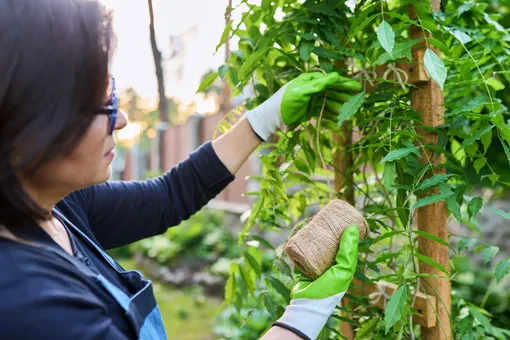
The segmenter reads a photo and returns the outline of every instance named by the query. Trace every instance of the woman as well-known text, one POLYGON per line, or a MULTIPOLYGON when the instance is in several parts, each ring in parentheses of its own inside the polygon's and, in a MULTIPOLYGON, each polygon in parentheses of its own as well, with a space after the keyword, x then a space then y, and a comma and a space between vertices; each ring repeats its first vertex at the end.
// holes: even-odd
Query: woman
MULTIPOLYGON (((112 51, 111 15, 98 2, 89 0, 0 0, 0 183, 0 339, 165 339, 166 335, 150 282, 134 271, 125 271, 103 251, 161 233, 191 216, 233 180, 233 176, 253 150, 281 125, 281 119, 290 126, 306 120, 306 106, 312 94, 320 92, 339 81, 338 75, 306 74, 296 78, 267 101, 246 115, 234 128, 213 142, 205 143, 188 158, 161 177, 139 182, 108 182, 115 143, 113 132, 126 126, 126 115, 117 108, 119 100, 108 67, 112 51)), ((311 282, 298 273, 292 301, 282 316, 265 335, 263 339, 286 339, 315 338, 349 286, 356 265, 358 228, 353 228, 343 238, 336 264, 316 281, 311 282)))

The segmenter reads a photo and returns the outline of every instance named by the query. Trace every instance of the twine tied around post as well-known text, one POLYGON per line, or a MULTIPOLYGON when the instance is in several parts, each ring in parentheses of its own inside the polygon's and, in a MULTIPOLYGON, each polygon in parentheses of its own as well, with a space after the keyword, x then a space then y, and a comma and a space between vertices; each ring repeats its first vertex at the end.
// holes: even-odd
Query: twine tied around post
POLYGON ((388 76, 392 73, 394 74, 395 79, 405 91, 407 88, 405 84, 408 82, 409 78, 407 74, 403 69, 399 68, 394 64, 396 63, 389 63, 388 65, 387 63, 387 68, 383 75, 384 80, 388 80, 388 76))
POLYGON ((361 214, 352 206, 343 200, 335 199, 330 202, 315 215, 309 223, 290 238, 285 246, 285 250, 287 254, 300 271, 310 279, 315 280, 321 275, 330 267, 335 264, 341 238, 345 229, 351 225, 356 225, 360 231, 360 241, 367 237, 368 227, 367 223, 361 214))
POLYGON ((383 299, 383 304, 384 308, 386 308, 386 304, 392 296, 387 293, 386 292, 385 287, 380 282, 376 282, 376 286, 378 290, 377 292, 372 292, 374 293, 369 294, 369 303, 372 305, 377 305, 377 304, 382 297, 383 299))

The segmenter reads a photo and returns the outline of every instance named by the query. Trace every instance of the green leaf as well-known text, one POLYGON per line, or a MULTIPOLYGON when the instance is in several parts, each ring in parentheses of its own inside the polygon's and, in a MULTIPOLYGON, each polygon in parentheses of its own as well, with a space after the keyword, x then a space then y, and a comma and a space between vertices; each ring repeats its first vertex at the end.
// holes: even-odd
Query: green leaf
POLYGON ((491 180, 493 187, 498 180, 499 180, 500 176, 498 174, 494 173, 493 173, 488 176, 488 178, 491 180))
POLYGON ((266 308, 266 309, 271 316, 272 319, 276 319, 278 318, 277 313, 277 306, 274 302, 272 298, 268 292, 264 292, 263 294, 262 292, 263 297, 263 301, 266 308))
POLYGON ((371 339, 374 333, 375 333, 376 327, 378 323, 381 320, 377 317, 372 317, 367 320, 367 321, 362 323, 360 327, 357 331, 356 333, 355 340, 362 340, 371 339))
POLYGON ((506 219, 510 219, 510 214, 504 211, 499 209, 492 206, 487 206, 487 208, 493 211, 499 215, 505 218, 506 219))
POLYGON ((445 268, 434 260, 427 256, 421 254, 415 253, 414 256, 423 262, 447 274, 447 272, 445 268))
POLYGON ((290 303, 290 290, 279 280, 275 277, 271 276, 267 277, 266 278, 266 283, 271 286, 284 298, 287 303, 290 303))
POLYGON ((256 274, 260 276, 262 272, 261 267, 257 260, 248 252, 244 252, 244 257, 250 265, 250 267, 254 270, 256 274))
POLYGON ((451 151, 455 159, 457 159, 463 167, 465 165, 466 153, 464 149, 460 144, 455 138, 451 138, 451 151))
POLYGON ((396 161, 418 150, 418 146, 413 146, 415 147, 411 147, 394 150, 388 153, 383 159, 380 163, 396 161))
POLYGON ((445 30, 452 34, 462 45, 464 45, 469 42, 472 41, 471 37, 465 33, 459 30, 447 28, 445 28, 445 30))
POLYGON ((485 134, 481 137, 481 141, 484 148, 484 154, 486 153, 488 149, 492 142, 492 130, 489 131, 489 132, 485 134))
POLYGON ((422 182, 420 183, 416 189, 417 190, 423 190, 431 188, 437 186, 438 184, 446 182, 448 179, 454 176, 453 174, 440 174, 426 179, 422 182))
POLYGON ((470 313, 476 320, 480 322, 480 324, 486 328, 488 330, 489 330, 493 327, 492 326, 489 319, 476 309, 470 306, 469 307, 470 313))
POLYGON ((241 243, 244 241, 245 237, 255 223, 256 218, 257 219, 264 204, 265 197, 263 196, 258 199, 257 200, 251 209, 250 214, 241 234, 241 236, 239 240, 241 243))
POLYGON ((219 75, 218 71, 207 75, 202 81, 197 91, 197 93, 202 92, 210 87, 212 83, 216 80, 219 75))
POLYGON ((467 3, 460 5, 457 9, 457 16, 459 16, 468 11, 474 6, 474 3, 467 3))
POLYGON ((283 296, 287 303, 290 303, 290 291, 281 281, 276 278, 272 276, 270 276, 266 278, 266 282, 267 284, 272 286, 279 294, 283 296))
POLYGON ((218 73, 222 80, 223 79, 224 79, 227 72, 229 68, 229 66, 225 64, 221 65, 218 69, 218 73))
POLYGON ((322 47, 313 47, 312 51, 317 55, 322 57, 327 58, 338 60, 344 59, 343 58, 343 57, 339 55, 339 54, 333 51, 328 50, 322 47))
POLYGON ((482 129, 477 131, 470 137, 464 140, 464 141, 462 144, 462 148, 466 148, 465 147, 470 145, 481 138, 487 133, 494 128, 494 125, 490 125, 482 129))
POLYGON ((510 258, 507 258, 507 259, 500 261, 496 267, 496 272, 495 270, 497 283, 499 283, 503 277, 509 274, 510 270, 510 258))
POLYGON ((499 80, 494 78, 491 78, 486 81, 487 84, 492 87, 495 91, 499 91, 505 89, 505 85, 499 80))
POLYGON ((482 168, 483 170, 484 166, 485 168, 486 162, 485 158, 479 158, 474 161, 473 166, 477 174, 479 174, 482 168))
MULTIPOLYGON (((350 41, 354 35, 361 31, 374 20, 379 16, 381 15, 381 13, 377 13, 365 19, 357 18, 356 18, 354 23, 353 24, 350 28, 349 32, 348 32, 346 41, 350 41), (362 20, 361 22, 359 21, 362 20)), ((369 11, 364 12, 368 14, 369 11)))
POLYGON ((389 259, 400 257, 401 253, 381 253, 377 255, 375 261, 373 262, 378 263, 383 262, 389 259))
POLYGON ((497 254, 499 251, 499 247, 493 246, 488 246, 481 251, 482 257, 482 259, 484 262, 486 264, 492 260, 497 254))
POLYGON ((243 266, 239 266, 239 270, 243 281, 246 287, 251 294, 254 294, 256 285, 256 278, 254 274, 254 272, 250 271, 245 267, 243 266))
POLYGON ((274 248, 268 241, 261 237, 256 235, 251 235, 250 238, 256 241, 261 242, 259 243, 268 249, 273 250, 274 250, 274 248))
POLYGON ((384 311, 385 317, 385 325, 386 333, 401 319, 403 315, 407 305, 407 301, 409 294, 409 288, 405 285, 398 288, 392 295, 384 311))
POLYGON ((462 238, 458 243, 458 250, 459 252, 465 249, 468 249, 474 245, 478 242, 478 240, 473 238, 462 238))
POLYGON ((449 243, 441 238, 435 235, 431 234, 430 233, 418 230, 413 230, 413 233, 422 236, 431 240, 439 243, 444 246, 449 247, 449 243))
POLYGON ((245 80, 252 72, 256 67, 260 66, 260 61, 267 56, 268 53, 270 49, 270 47, 266 47, 261 49, 249 56, 245 62, 244 62, 239 70, 239 77, 241 81, 245 80))
POLYGON ((385 186, 387 190, 391 190, 395 182, 396 176, 396 164, 393 162, 388 162, 384 163, 384 169, 383 176, 384 186, 385 186))
POLYGON ((377 36, 379 41, 381 45, 387 53, 392 57, 395 40, 395 35, 393 31, 391 26, 385 21, 383 20, 377 29, 377 36))
POLYGON ((420 199, 414 204, 413 209, 415 209, 435 203, 442 201, 453 195, 453 192, 441 192, 441 193, 428 196, 424 197, 420 199))
POLYGON ((504 151, 507 157, 507 159, 510 165, 510 149, 506 142, 500 137, 502 136, 498 136, 502 145, 504 149, 504 151))
POLYGON ((394 54, 390 55, 386 52, 382 53, 375 62, 376 65, 380 65, 386 63, 391 60, 394 60, 406 57, 410 60, 412 60, 411 50, 414 45, 420 41, 420 39, 413 39, 415 40, 410 40, 400 43, 396 44, 393 49, 393 53, 394 54))
POLYGON ((412 60, 411 51, 412 47, 422 39, 413 39, 415 40, 410 40, 400 43, 396 44, 393 50, 393 57, 396 59, 403 58, 401 57, 407 56, 409 60, 412 60))
MULTIPOLYGON (((455 195, 451 195, 445 199, 447 206, 448 210, 452 213, 457 220, 458 221, 462 223, 462 216, 459 203, 458 202, 455 195)), ((446 184, 442 184, 445 185, 446 187, 446 184)))
POLYGON ((351 119, 357 112, 362 105, 364 100, 365 92, 362 92, 350 98, 347 102, 343 104, 340 110, 340 112, 338 116, 338 126, 342 125, 344 121, 351 119))
POLYGON ((448 115, 455 115, 460 113, 469 112, 473 111, 473 110, 478 108, 481 106, 489 104, 488 100, 487 102, 487 97, 483 96, 479 96, 472 99, 466 104, 463 105, 459 107, 457 107, 448 115))
POLYGON ((307 9, 311 12, 322 14, 326 16, 328 16, 342 18, 335 10, 331 5, 327 4, 321 4, 316 6, 310 7, 307 9))
POLYGON ((440 86, 441 89, 443 90, 447 74, 447 71, 443 61, 431 50, 427 49, 424 56, 424 61, 425 67, 430 77, 434 79, 440 86))
POLYGON ((233 21, 230 21, 226 26, 221 36, 220 41, 217 45, 215 50, 215 54, 217 52, 222 45, 226 42, 229 37, 231 30, 233 21))
POLYGON ((409 198, 407 191, 408 190, 402 189, 398 189, 397 192, 397 214, 403 226, 405 226, 409 223, 410 211, 408 198, 409 198))
POLYGON ((309 33, 297 33, 297 36, 299 36, 303 38, 305 40, 309 40, 313 41, 315 40, 319 40, 319 37, 313 34, 309 33))
POLYGON ((290 267, 284 260, 280 258, 276 258, 273 262, 274 267, 283 274, 288 276, 291 277, 292 277, 292 271, 290 267))
POLYGON ((234 301, 235 297, 236 287, 236 275, 239 271, 239 266, 237 263, 233 262, 230 264, 229 271, 229 277, 226 284, 225 293, 225 298, 226 302, 228 305, 232 305, 234 301))
POLYGON ((468 206, 468 215, 471 221, 475 216, 476 216, 481 209, 483 205, 483 198, 481 197, 474 197, 476 198, 472 198, 468 206))
POLYGON ((449 56, 451 55, 451 51, 449 47, 444 44, 445 43, 437 39, 432 38, 428 38, 428 42, 432 45, 437 48, 447 56, 449 56))
POLYGON ((305 41, 301 44, 300 49, 300 58, 305 62, 309 60, 310 58, 311 53, 314 47, 314 43, 309 41, 305 41))
POLYGON ((494 20, 490 17, 488 13, 485 12, 484 15, 484 17, 487 22, 488 23, 492 25, 499 31, 506 34, 507 32, 507 30, 498 22, 494 20))

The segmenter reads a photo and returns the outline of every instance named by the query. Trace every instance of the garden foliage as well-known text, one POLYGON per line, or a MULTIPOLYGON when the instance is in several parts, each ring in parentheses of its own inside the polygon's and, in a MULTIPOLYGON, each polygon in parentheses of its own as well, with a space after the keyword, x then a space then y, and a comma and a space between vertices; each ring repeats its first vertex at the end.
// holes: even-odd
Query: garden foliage
MULTIPOLYGON (((446 203, 450 217, 479 235, 482 229, 477 216, 485 206, 482 197, 472 197, 473 188, 480 184, 504 189, 509 186, 510 132, 508 107, 510 103, 510 31, 509 1, 456 0, 442 1, 440 12, 433 11, 428 0, 355 1, 350 1, 326 0, 316 1, 276 0, 242 1, 234 10, 243 12, 240 22, 231 21, 222 35, 219 47, 229 38, 238 38, 238 48, 232 52, 227 63, 205 79, 210 84, 218 77, 225 79, 238 95, 247 86, 254 86, 255 95, 245 103, 247 109, 253 108, 268 98, 284 84, 304 72, 337 72, 344 76, 360 79, 365 89, 345 103, 335 119, 310 111, 317 119, 279 132, 272 143, 268 143, 261 149, 262 175, 250 179, 259 182, 260 190, 246 194, 257 197, 239 241, 244 246, 243 257, 232 263, 226 289, 226 301, 239 318, 249 319, 251 314, 265 310, 269 316, 267 325, 280 316, 289 300, 293 279, 281 246, 275 249, 259 235, 260 230, 287 232, 307 216, 307 208, 315 204, 324 205, 333 197, 356 198, 358 208, 362 209, 372 232, 360 245, 361 254, 356 277, 365 282, 390 281, 400 286, 383 311, 374 308, 367 297, 348 295, 353 304, 340 309, 352 318, 334 315, 323 333, 324 338, 339 338, 338 319, 353 324, 358 339, 381 339, 419 337, 419 329, 409 318, 413 313, 413 291, 424 291, 420 263, 427 263, 453 278, 458 270, 453 265, 449 274, 439 263, 417 251, 417 235, 451 246, 433 235, 417 231, 414 220, 417 208, 441 201, 446 203), (425 126, 409 101, 413 84, 406 83, 402 63, 424 63, 427 73, 440 87, 444 96, 444 118, 438 127, 425 126), (336 168, 335 153, 351 158, 352 165, 341 174, 346 179, 337 192, 319 176, 332 178, 336 168), (424 131, 438 134, 437 145, 429 144, 421 137, 424 131), (439 168, 433 166, 427 154, 444 158, 439 168), (413 59, 412 48, 424 50, 422 61, 413 59), (262 266, 262 254, 270 254, 271 266, 262 266), (425 38, 417 38, 409 32, 417 28, 425 34, 425 38), (376 75, 375 70, 383 64, 388 72, 376 75)), ((510 333, 480 306, 454 295, 451 318, 452 333, 456 339, 508 338, 510 333)), ((486 263, 490 263, 499 249, 476 239, 461 239, 450 251, 452 257, 473 249, 486 263)), ((494 280, 498 282, 508 277, 510 258, 495 264, 494 280)), ((221 132, 231 127, 232 117, 239 117, 237 110, 221 122, 221 132)), ((498 211, 502 215, 508 217, 509 213, 498 211)), ((203 82, 201 90, 209 85, 203 82)))

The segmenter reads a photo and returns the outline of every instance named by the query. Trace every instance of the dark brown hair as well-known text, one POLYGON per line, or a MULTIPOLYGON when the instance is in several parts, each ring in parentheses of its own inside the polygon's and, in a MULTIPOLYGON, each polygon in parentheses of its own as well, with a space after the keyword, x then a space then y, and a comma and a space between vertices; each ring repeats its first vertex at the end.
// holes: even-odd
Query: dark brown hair
POLYGON ((103 105, 108 84, 108 69, 112 48, 113 34, 111 28, 111 15, 98 1, 84 0, 0 0, 0 223, 10 228, 30 220, 46 218, 49 214, 36 204, 23 189, 18 179, 19 174, 27 175, 56 157, 70 152, 75 148, 94 119, 94 111, 103 105))

